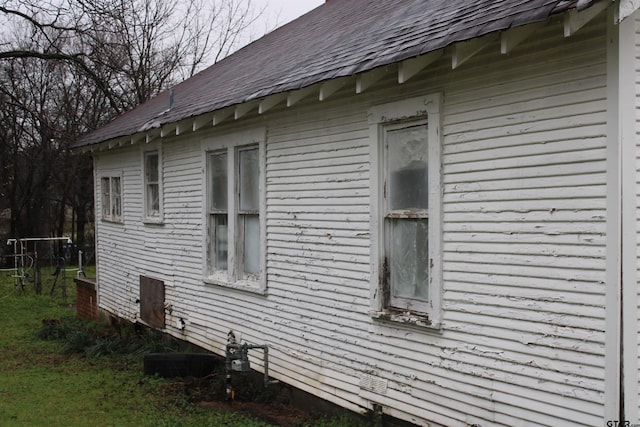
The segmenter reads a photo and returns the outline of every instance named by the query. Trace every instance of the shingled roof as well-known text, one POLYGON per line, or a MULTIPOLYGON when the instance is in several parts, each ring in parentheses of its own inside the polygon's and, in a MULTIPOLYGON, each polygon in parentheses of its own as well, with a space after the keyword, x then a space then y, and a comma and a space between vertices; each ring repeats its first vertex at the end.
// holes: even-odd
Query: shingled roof
POLYGON ((169 96, 166 92, 120 116, 105 126, 81 138, 74 146, 80 147, 137 134, 169 124, 275 94, 296 90, 324 81, 353 75, 442 49, 453 44, 522 25, 545 21, 549 16, 580 6, 590 5, 590 0, 367 0, 331 0, 321 6, 268 34, 173 88, 173 107, 169 110, 169 96))

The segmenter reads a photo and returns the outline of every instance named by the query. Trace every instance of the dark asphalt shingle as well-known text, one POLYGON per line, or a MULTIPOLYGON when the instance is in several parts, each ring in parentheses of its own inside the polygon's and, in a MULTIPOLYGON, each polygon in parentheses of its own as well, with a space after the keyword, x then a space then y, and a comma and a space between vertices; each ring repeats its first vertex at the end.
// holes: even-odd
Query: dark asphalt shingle
POLYGON ((75 146, 84 146, 134 134, 144 129, 153 128, 277 93, 298 89, 323 81, 359 73, 443 48, 456 43, 513 27, 546 20, 550 15, 575 7, 576 1, 555 0, 331 0, 294 21, 277 29, 189 79, 174 87, 174 107, 168 112, 168 91, 120 116, 105 126, 83 137, 75 146))

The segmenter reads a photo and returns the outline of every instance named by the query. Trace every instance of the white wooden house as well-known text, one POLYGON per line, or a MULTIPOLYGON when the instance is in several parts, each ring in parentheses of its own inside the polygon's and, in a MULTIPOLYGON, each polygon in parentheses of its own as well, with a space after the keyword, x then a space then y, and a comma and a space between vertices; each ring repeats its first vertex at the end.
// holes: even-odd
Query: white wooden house
POLYGON ((276 30, 174 88, 172 106, 166 92, 79 141, 76 149, 93 152, 95 166, 98 303, 101 311, 136 322, 142 322, 223 355, 229 330, 244 342, 268 345, 272 377, 357 412, 375 410, 423 426, 598 426, 640 423, 639 300, 640 145, 638 139, 640 31, 637 0, 333 0, 276 30))

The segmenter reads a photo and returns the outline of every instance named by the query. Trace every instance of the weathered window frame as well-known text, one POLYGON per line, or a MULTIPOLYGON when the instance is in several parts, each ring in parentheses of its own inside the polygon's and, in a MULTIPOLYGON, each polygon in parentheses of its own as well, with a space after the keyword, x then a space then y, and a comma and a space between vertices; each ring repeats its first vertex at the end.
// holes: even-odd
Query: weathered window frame
POLYGON ((142 151, 142 169, 143 191, 143 221, 147 223, 163 223, 163 182, 162 151, 160 146, 152 149, 146 149, 142 151), (156 180, 150 178, 151 172, 148 165, 148 160, 153 156, 157 157, 156 180), (155 188, 157 192, 157 206, 155 210, 150 201, 151 197, 151 191, 155 188))
POLYGON ((441 153, 441 94, 432 94, 371 107, 368 112, 368 118, 372 164, 377 166, 377 173, 372 173, 371 183, 372 193, 372 214, 371 233, 372 237, 371 304, 371 315, 377 319, 402 322, 403 324, 439 328, 441 320, 442 274, 441 258, 442 242, 442 176, 441 153), (385 146, 387 131, 426 124, 427 128, 428 196, 428 209, 418 209, 411 212, 400 212, 389 209, 387 179, 388 161, 385 146), (405 301, 391 296, 388 260, 390 251, 390 229, 389 222, 399 218, 428 221, 428 299, 423 301, 405 301))
POLYGON ((121 174, 100 175, 101 212, 101 219, 104 221, 122 223, 123 197, 122 178, 121 174))
MULTIPOLYGON (((427 176, 430 169, 428 142, 428 124, 426 119, 414 119, 390 123, 380 124, 380 139, 382 156, 383 196, 382 223, 383 221, 384 249, 385 254, 383 270, 386 276, 383 280, 389 284, 389 295, 385 305, 400 310, 424 313, 428 312, 428 298, 423 298, 394 295, 394 277, 400 274, 394 268, 399 264, 393 260, 394 251, 392 242, 405 239, 399 239, 393 234, 400 233, 400 229, 409 225, 427 222, 426 235, 420 234, 424 237, 427 249, 429 237, 428 226, 431 207, 428 201, 433 197, 424 197, 421 203, 427 205, 419 208, 414 203, 404 208, 393 206, 392 199, 402 199, 403 192, 391 185, 393 173, 391 165, 392 150, 396 155, 396 147, 400 144, 391 136, 396 132, 401 132, 413 129, 421 133, 426 140, 427 149, 418 151, 418 155, 426 157, 427 176)), ((422 255, 432 259, 432 252, 428 250, 422 255)), ((410 186, 411 182, 406 182, 403 186, 403 190, 410 186)), ((418 181, 415 176, 405 181, 418 181)), ((430 270, 426 262, 422 270, 430 270)), ((425 291, 429 292, 429 286, 423 286, 425 291)), ((419 199, 415 196, 411 201, 419 199)), ((419 251, 415 250, 416 258, 419 251)), ((407 199, 401 202, 406 203, 407 199)))
POLYGON ((266 161, 265 156, 264 129, 256 129, 207 139, 203 141, 204 165, 205 172, 204 201, 204 261, 203 281, 208 284, 219 285, 252 292, 261 293, 266 292, 265 261, 266 254, 265 185, 265 171, 266 161), (241 209, 240 190, 240 160, 243 153, 253 149, 257 150, 258 174, 256 178, 258 183, 257 196, 258 209, 241 209), (211 165, 212 156, 226 155, 227 161, 227 205, 223 210, 215 209, 212 205, 213 196, 210 192, 213 185, 211 165), (249 216, 258 217, 258 272, 245 272, 244 227, 245 219, 249 216), (216 215, 227 215, 227 259, 226 268, 216 268, 216 229, 214 225, 216 215))
POLYGON ((246 175, 242 172, 244 155, 251 152, 255 152, 256 157, 255 161, 259 163, 259 148, 257 144, 252 146, 238 147, 236 149, 237 156, 235 164, 236 170, 236 191, 234 195, 237 199, 236 207, 236 238, 237 244, 236 257, 237 261, 236 268, 237 277, 242 280, 255 281, 259 281, 259 253, 256 260, 251 263, 247 261, 247 244, 249 223, 256 219, 258 220, 258 238, 260 234, 260 214, 259 201, 260 189, 259 172, 260 168, 258 164, 258 174, 250 168, 249 179, 257 182, 249 183, 258 185, 257 192, 255 189, 249 191, 255 193, 255 200, 252 207, 243 207, 243 185, 246 175), (249 264, 255 265, 257 260, 257 271, 249 271, 249 264))
POLYGON ((227 150, 221 150, 219 151, 209 152, 207 156, 207 223, 206 221, 208 238, 206 267, 211 276, 216 272, 223 272, 228 270, 228 256, 229 198, 228 200, 229 163, 227 150), (224 188, 223 194, 216 197, 212 197, 213 185, 214 178, 224 188), (216 175, 213 173, 214 165, 219 162, 226 165, 222 174, 216 175))

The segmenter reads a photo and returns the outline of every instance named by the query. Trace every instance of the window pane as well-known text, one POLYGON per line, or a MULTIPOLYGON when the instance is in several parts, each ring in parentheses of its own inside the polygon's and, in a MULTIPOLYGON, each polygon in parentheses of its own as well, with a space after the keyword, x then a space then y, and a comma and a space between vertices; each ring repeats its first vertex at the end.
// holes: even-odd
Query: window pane
POLYGON ((240 210, 245 212, 250 211, 259 211, 259 171, 258 148, 239 151, 240 161, 240 169, 239 173, 240 183, 240 210))
POLYGON ((258 274, 260 266, 259 253, 260 240, 259 215, 243 215, 244 223, 244 240, 243 244, 244 250, 243 256, 244 266, 244 273, 258 274))
POLYGON ((110 188, 110 178, 101 178, 102 198, 102 214, 104 218, 110 217, 111 211, 111 204, 110 199, 111 201, 110 188))
POLYGON ((147 186, 147 215, 152 216, 159 214, 159 184, 151 184, 147 186))
POLYGON ((228 173, 227 154, 216 154, 210 156, 210 175, 211 179, 210 198, 210 209, 214 210, 223 211, 227 210, 228 191, 227 181, 228 173))
POLYGON ((213 269, 223 270, 227 270, 228 244, 228 228, 227 215, 217 214, 219 215, 211 215, 210 220, 209 229, 211 234, 210 239, 209 258, 213 269))
POLYGON ((428 244, 428 220, 424 219, 420 220, 401 219, 391 221, 391 246, 390 261, 391 291, 392 297, 424 300, 428 300, 428 275, 429 267, 428 244))
POLYGON ((113 204, 112 209, 112 213, 113 217, 121 217, 121 192, 120 177, 112 177, 111 180, 111 188, 113 204))
POLYGON ((387 142, 389 175, 389 210, 428 209, 427 136, 427 125, 420 125, 386 131, 387 142))
POLYGON ((152 183, 159 183, 159 155, 156 153, 147 153, 146 156, 145 172, 146 174, 147 183, 151 184, 152 183))

